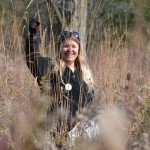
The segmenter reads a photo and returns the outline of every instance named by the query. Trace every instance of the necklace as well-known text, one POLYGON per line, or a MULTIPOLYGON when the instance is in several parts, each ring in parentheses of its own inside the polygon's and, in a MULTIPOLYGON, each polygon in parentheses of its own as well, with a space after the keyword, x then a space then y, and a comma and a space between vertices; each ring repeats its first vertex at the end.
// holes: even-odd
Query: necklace
POLYGON ((65 84, 61 76, 61 81, 65 87, 66 90, 69 91, 72 89, 72 85, 69 83, 67 83, 65 84))
POLYGON ((65 88, 68 92, 69 91, 72 89, 72 85, 70 83, 66 83, 68 84, 65 84, 65 88))

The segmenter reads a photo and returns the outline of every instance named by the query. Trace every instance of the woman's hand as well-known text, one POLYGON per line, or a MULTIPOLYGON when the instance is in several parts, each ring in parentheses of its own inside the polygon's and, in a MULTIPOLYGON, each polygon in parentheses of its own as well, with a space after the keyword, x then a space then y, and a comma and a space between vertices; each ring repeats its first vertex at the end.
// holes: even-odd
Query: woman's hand
POLYGON ((40 24, 40 22, 35 18, 34 18, 30 20, 29 25, 29 30, 30 34, 36 34, 38 28, 40 24))

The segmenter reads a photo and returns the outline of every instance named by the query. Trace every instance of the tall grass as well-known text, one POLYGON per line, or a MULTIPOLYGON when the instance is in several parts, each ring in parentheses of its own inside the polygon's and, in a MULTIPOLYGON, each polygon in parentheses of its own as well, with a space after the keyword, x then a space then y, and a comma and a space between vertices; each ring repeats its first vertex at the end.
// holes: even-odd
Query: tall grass
MULTIPOLYGON (((93 47, 88 53, 88 59, 95 78, 96 87, 95 96, 96 97, 94 102, 90 109, 85 109, 82 114, 77 115, 79 119, 85 121, 95 118, 100 126, 100 132, 98 138, 92 142, 81 145, 75 146, 76 149, 87 149, 94 150, 98 149, 117 150, 130 150, 128 149, 137 150, 146 150, 150 149, 149 121, 150 109, 149 94, 150 96, 150 76, 149 78, 150 70, 149 66, 150 60, 150 48, 148 43, 143 46, 128 45, 126 44, 122 45, 122 39, 115 31, 116 37, 113 41, 114 46, 110 46, 110 34, 105 35, 105 39, 99 43, 97 47, 93 47)), ((18 30, 18 25, 14 19, 14 23, 11 27, 6 27, 0 26, 0 68, 1 72, 0 79, 0 145, 1 149, 41 149, 58 149, 52 141, 49 133, 47 130, 47 125, 50 130, 53 129, 53 116, 47 119, 47 111, 50 101, 50 97, 41 93, 36 81, 31 74, 25 62, 24 48, 22 35, 19 35, 18 30)), ((55 142, 64 145, 70 145, 62 137, 56 136, 55 142)), ((125 34, 128 36, 127 30, 125 34)))

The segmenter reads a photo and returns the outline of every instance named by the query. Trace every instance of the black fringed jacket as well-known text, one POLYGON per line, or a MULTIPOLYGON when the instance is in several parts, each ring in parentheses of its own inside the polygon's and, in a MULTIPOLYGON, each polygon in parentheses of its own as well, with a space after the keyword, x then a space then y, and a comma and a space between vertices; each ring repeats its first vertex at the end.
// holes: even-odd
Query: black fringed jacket
MULTIPOLYGON (((67 107, 71 116, 75 116, 76 112, 81 109, 87 104, 92 101, 94 93, 93 91, 89 93, 88 86, 82 79, 81 72, 80 68, 76 68, 74 72, 72 72, 70 68, 66 66, 64 71, 62 77, 59 75, 52 71, 51 70, 50 79, 51 92, 50 90, 51 95, 55 97, 55 99, 52 105, 51 106, 51 111, 54 111, 57 107, 61 107, 62 106, 67 107)), ((52 59, 48 57, 42 57, 39 52, 40 37, 38 33, 35 37, 30 37, 26 39, 26 58, 27 64, 30 70, 34 77, 37 77, 38 81, 38 84, 41 85, 41 81, 42 77, 47 76, 47 73, 53 68, 51 62, 52 59)))

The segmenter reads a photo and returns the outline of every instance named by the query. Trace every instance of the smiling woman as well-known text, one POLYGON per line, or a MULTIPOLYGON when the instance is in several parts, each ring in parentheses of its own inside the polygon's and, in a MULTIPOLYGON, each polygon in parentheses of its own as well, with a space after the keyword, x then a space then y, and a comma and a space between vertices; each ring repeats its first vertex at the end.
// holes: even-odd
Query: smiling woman
POLYGON ((78 56, 79 51, 79 47, 78 43, 77 43, 70 38, 67 38, 64 43, 61 44, 60 49, 61 56, 64 61, 71 70, 74 71, 75 67, 75 61, 78 56))
MULTIPOLYGON (((78 32, 63 31, 60 36, 59 43, 59 52, 56 58, 42 57, 40 54, 39 43, 40 45, 40 38, 38 28, 40 24, 36 19, 32 19, 29 24, 29 28, 30 34, 26 41, 26 58, 27 64, 30 70, 34 77, 37 77, 38 84, 41 86, 45 83, 42 82, 43 77, 49 79, 50 87, 50 94, 53 98, 53 101, 52 101, 48 111, 50 114, 57 111, 59 108, 63 108, 67 114, 67 119, 63 120, 63 124, 67 125, 67 131, 71 130, 74 125, 72 122, 72 118, 75 118, 77 111, 81 112, 83 107, 84 107, 92 101, 94 96, 94 81, 86 59, 86 55, 84 49, 83 51, 78 32)), ((58 126, 58 131, 61 128, 58 126)))

